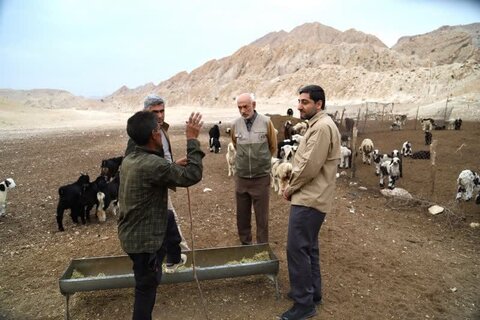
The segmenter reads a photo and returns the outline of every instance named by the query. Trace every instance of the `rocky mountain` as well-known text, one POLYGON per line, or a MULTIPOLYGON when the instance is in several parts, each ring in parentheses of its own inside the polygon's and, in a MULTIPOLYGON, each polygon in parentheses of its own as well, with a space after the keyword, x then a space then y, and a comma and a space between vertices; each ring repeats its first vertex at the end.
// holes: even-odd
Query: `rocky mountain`
POLYGON ((480 56, 479 41, 480 23, 463 26, 445 26, 426 34, 402 38, 390 49, 377 38, 352 29, 342 32, 319 23, 308 23, 295 28, 290 32, 281 31, 271 33, 241 48, 229 57, 209 61, 189 73, 181 72, 156 86, 148 85, 115 93, 105 99, 120 106, 139 105, 146 93, 154 91, 165 97, 170 105, 231 105, 235 96, 241 92, 248 91, 255 92, 260 103, 288 104, 295 99, 297 88, 308 83, 317 83, 323 86, 331 103, 346 104, 374 101, 402 103, 431 103, 445 98, 479 93, 480 84, 480 56))
POLYGON ((168 105, 231 106, 236 95, 246 91, 255 92, 259 103, 289 105, 295 104, 297 89, 303 85, 313 83, 322 85, 327 92, 327 105, 347 105, 361 103, 365 101, 392 102, 399 104, 429 104, 457 97, 467 97, 471 100, 479 100, 480 90, 480 23, 456 26, 444 26, 426 34, 402 37, 391 49, 374 36, 352 29, 343 32, 319 23, 308 23, 294 28, 291 32, 280 31, 270 33, 239 49, 230 56, 209 61, 188 73, 183 71, 157 85, 150 83, 131 89, 124 86, 100 101, 89 100, 74 96, 65 91, 36 90, 13 92, 0 89, 0 98, 16 100, 26 105, 53 108, 95 108, 131 111, 138 109, 147 94, 155 92, 166 98, 168 105))

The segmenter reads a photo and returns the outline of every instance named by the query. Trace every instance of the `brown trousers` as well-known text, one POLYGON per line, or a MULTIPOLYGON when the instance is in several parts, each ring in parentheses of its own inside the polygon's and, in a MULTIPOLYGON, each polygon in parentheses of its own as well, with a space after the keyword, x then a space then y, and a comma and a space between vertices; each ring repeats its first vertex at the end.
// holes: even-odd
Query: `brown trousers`
POLYGON ((258 244, 263 243, 268 243, 268 230, 269 208, 270 186, 270 175, 258 178, 242 178, 235 175, 236 202, 237 220, 237 227, 240 241, 244 244, 251 244, 252 242, 251 220, 252 212, 252 204, 254 210, 256 223, 257 233, 256 239, 258 244))

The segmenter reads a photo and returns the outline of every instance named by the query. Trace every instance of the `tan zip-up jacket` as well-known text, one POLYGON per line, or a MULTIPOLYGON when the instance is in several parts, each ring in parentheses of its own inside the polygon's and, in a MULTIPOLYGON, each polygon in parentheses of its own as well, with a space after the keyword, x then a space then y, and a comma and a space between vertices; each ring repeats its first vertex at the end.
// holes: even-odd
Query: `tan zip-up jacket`
POLYGON ((341 137, 337 127, 331 118, 325 111, 321 111, 309 120, 309 127, 300 143, 294 158, 292 176, 288 187, 285 192, 287 196, 291 196, 291 204, 315 208, 323 213, 327 213, 331 211, 333 202, 336 179, 337 167, 340 157, 340 147, 341 137))

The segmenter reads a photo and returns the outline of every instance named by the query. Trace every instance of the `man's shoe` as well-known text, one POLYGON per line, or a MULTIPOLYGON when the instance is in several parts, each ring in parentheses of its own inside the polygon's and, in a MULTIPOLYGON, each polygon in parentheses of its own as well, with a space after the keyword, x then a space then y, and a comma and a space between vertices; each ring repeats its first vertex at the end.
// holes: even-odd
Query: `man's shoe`
POLYGON ((310 318, 316 315, 316 310, 315 306, 309 306, 311 307, 303 306, 302 306, 298 304, 294 304, 292 308, 285 312, 280 316, 280 320, 301 320, 310 318))
MULTIPOLYGON (((322 305, 323 303, 321 296, 320 298, 315 298, 314 296, 313 301, 313 303, 317 306, 322 305)), ((293 297, 291 296, 291 292, 288 292, 287 294, 287 298, 291 300, 293 300, 293 297)))
POLYGON ((181 254, 181 258, 179 262, 175 264, 173 263, 167 263, 165 267, 165 272, 170 274, 176 272, 178 268, 185 265, 187 260, 187 258, 186 254, 181 254))

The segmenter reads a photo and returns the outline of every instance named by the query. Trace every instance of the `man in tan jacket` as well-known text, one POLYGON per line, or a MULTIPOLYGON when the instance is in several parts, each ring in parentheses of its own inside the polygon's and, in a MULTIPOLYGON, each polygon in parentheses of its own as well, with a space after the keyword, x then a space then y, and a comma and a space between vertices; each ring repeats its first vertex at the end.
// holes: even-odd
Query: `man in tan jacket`
POLYGON ((293 307, 282 314, 281 319, 286 320, 305 319, 316 315, 316 305, 322 303, 321 278, 319 252, 319 231, 327 213, 331 212, 336 180, 337 167, 340 157, 340 134, 335 124, 325 111, 325 94, 323 89, 315 84, 300 88, 297 108, 300 112, 301 118, 309 121, 309 127, 300 143, 294 158, 292 175, 288 187, 284 190, 283 197, 291 202, 287 243, 287 256, 290 284, 290 291, 288 296, 295 301, 293 307))

